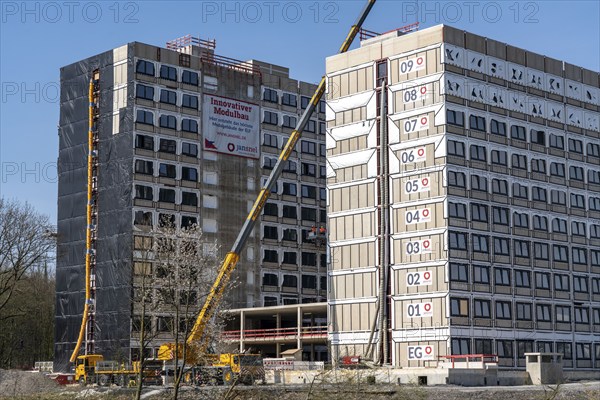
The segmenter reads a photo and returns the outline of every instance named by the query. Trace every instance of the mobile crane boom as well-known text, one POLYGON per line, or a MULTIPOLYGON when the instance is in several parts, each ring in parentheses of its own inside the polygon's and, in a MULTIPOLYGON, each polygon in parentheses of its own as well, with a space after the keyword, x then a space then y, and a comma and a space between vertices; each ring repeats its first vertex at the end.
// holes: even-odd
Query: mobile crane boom
MULTIPOLYGON (((270 194, 272 187, 281 175, 284 164, 288 159, 316 107, 325 91, 325 77, 322 78, 310 102, 302 115, 296 127, 292 132, 275 165, 257 198, 231 249, 227 254, 219 270, 218 275, 207 297, 203 306, 187 339, 188 344, 198 343, 197 350, 203 352, 208 344, 206 341, 202 342, 203 335, 208 322, 211 318, 224 293, 232 273, 236 266, 243 248, 270 194)), ((343 53, 347 51, 360 30, 363 23, 377 0, 368 0, 356 22, 351 28, 346 38, 340 48, 338 53, 343 53)))

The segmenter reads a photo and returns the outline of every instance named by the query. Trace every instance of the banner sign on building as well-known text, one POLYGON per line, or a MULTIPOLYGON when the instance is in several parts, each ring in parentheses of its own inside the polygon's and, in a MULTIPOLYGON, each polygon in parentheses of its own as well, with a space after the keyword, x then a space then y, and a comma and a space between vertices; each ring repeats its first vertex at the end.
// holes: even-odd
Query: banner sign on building
POLYGON ((203 122, 204 150, 258 159, 259 155, 260 135, 260 109, 259 105, 219 96, 209 95, 204 95, 203 102, 203 122))

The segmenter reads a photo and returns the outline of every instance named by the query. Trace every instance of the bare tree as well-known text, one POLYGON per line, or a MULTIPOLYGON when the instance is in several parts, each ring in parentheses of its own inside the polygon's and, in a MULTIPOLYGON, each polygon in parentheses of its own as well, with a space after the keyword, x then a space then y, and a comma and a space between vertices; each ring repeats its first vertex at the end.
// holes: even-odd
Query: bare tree
MULTIPOLYGON (((180 386, 186 377, 193 379, 185 367, 186 361, 198 361, 194 349, 188 345, 187 338, 190 333, 200 306, 205 299, 216 277, 219 265, 217 244, 205 240, 201 231, 196 225, 179 229, 167 224, 154 232, 153 261, 156 271, 156 294, 155 305, 169 312, 173 319, 172 330, 175 347, 178 351, 174 351, 174 386, 173 399, 177 399, 180 386)), ((206 338, 214 337, 219 331, 220 325, 214 320, 209 323, 205 333, 206 338)))
MULTIPOLYGON (((0 198, 0 312, 8 304, 15 292, 18 282, 22 280, 30 269, 44 260, 49 251, 53 248, 55 243, 48 217, 36 212, 31 205, 18 203, 0 198)), ((6 319, 14 316, 10 314, 0 315, 0 319, 6 319)))

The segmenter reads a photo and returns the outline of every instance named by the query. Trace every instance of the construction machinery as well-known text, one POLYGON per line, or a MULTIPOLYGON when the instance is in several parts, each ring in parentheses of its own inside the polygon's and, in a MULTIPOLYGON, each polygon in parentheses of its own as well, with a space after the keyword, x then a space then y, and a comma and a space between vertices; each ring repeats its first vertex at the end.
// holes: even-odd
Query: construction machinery
MULTIPOLYGON (((103 386, 114 384, 125 387, 134 385, 139 377, 140 369, 140 362, 134 362, 130 364, 126 364, 115 361, 105 361, 102 355, 95 354, 78 356, 76 360, 75 381, 82 385, 93 383, 103 386)), ((158 384, 162 383, 162 379, 160 375, 161 369, 160 363, 153 366, 145 366, 142 378, 145 384, 158 384)))
MULTIPOLYGON (((159 347, 158 360, 175 365, 182 363, 186 371, 184 376, 189 377, 191 372, 192 380, 197 383, 202 383, 208 380, 227 383, 238 377, 252 364, 256 365, 259 355, 232 354, 206 355, 209 342, 205 336, 207 325, 215 313, 240 257, 241 252, 261 213, 274 185, 279 178, 305 127, 320 101, 326 89, 325 77, 322 77, 308 105, 291 134, 267 180, 261 190, 231 249, 223 260, 211 289, 186 341, 186 347, 181 343, 166 343, 159 347), (197 360, 204 359, 203 366, 197 360)), ((95 256, 94 237, 96 226, 93 212, 96 208, 94 185, 97 172, 97 151, 95 147, 97 140, 96 127, 98 92, 98 75, 96 70, 90 84, 90 116, 88 178, 88 223, 86 263, 86 300, 80 336, 71 358, 72 363, 77 358, 78 381, 88 382, 92 371, 99 379, 111 381, 107 376, 127 376, 135 367, 131 371, 122 369, 105 373, 97 368, 99 362, 103 362, 103 357, 93 353, 93 309, 95 301, 93 270, 95 256), (86 346, 86 355, 77 357, 85 332, 86 346)), ((350 47, 366 18, 375 4, 375 0, 368 0, 355 23, 353 24, 340 48, 338 53, 345 53, 350 47)))

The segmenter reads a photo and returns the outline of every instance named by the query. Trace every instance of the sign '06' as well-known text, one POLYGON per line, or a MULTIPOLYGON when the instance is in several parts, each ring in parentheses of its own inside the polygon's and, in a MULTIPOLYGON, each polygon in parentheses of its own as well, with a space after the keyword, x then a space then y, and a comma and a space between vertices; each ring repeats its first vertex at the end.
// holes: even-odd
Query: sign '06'
POLYGON ((408 360, 434 360, 434 351, 433 346, 429 345, 420 345, 416 346, 408 346, 408 360))
POLYGON ((414 148, 401 151, 400 160, 402 164, 406 164, 424 161, 426 160, 426 147, 424 146, 414 148))

